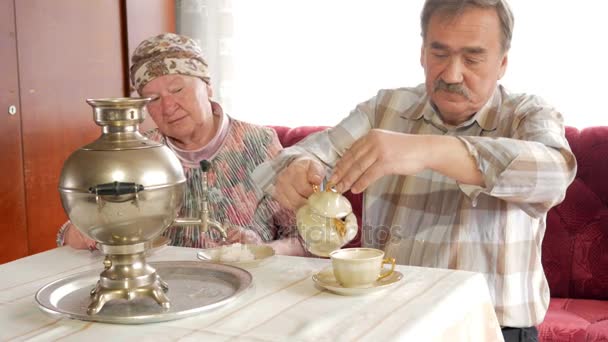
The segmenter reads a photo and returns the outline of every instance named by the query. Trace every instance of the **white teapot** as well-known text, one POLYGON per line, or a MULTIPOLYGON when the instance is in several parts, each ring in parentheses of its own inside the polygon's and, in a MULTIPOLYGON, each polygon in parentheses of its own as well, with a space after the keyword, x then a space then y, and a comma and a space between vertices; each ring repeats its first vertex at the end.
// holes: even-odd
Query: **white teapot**
POLYGON ((305 247, 309 252, 318 256, 326 257, 333 251, 339 249, 348 243, 356 236, 358 229, 357 221, 355 216, 352 211, 352 207, 348 199, 328 186, 325 191, 319 191, 318 186, 313 186, 314 192, 309 198, 306 205, 302 206, 297 212, 296 216, 298 231, 304 242, 305 247))

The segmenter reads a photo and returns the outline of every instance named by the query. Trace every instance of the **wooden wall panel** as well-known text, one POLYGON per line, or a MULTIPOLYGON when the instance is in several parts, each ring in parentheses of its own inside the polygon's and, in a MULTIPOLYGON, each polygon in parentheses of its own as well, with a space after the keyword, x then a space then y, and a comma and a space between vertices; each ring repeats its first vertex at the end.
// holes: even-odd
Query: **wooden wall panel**
POLYGON ((27 255, 28 250, 27 239, 23 174, 23 163, 21 145, 21 110, 19 102, 16 43, 14 0, 0 0, 0 149, 0 260, 0 264, 27 255), (13 104, 17 110, 15 115, 9 115, 9 108, 13 104))
POLYGON ((57 185, 63 162, 73 151, 98 137, 100 131, 94 122, 91 108, 84 102, 87 97, 121 97, 126 93, 124 76, 123 40, 121 22, 123 5, 118 1, 96 0, 20 0, 15 2, 18 39, 18 49, 23 139, 25 186, 30 254, 39 252, 55 247, 55 236, 58 228, 67 218, 61 205, 57 185))
POLYGON ((127 0, 126 5, 126 12, 128 56, 130 57, 135 49, 142 40, 155 35, 167 32, 175 32, 176 28, 175 17, 175 0, 127 0))
MULTIPOLYGON (((126 5, 127 46, 128 51, 129 67, 130 65, 130 58, 133 52, 140 42, 147 38, 162 33, 169 32, 176 33, 175 10, 175 0, 127 0, 126 5)), ((149 116, 140 127, 142 131, 156 126, 149 116)), ((133 89, 130 89, 131 96, 138 96, 137 92, 133 89)))

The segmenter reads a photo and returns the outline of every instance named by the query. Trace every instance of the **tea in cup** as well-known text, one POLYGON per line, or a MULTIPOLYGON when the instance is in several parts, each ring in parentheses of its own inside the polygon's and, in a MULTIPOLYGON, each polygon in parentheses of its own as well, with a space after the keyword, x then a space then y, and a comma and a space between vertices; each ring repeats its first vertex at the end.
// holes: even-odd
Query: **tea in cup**
POLYGON ((347 248, 334 251, 329 254, 332 261, 333 271, 335 278, 343 287, 350 288, 361 288, 373 286, 375 282, 389 276, 393 273, 395 266, 395 258, 384 258, 384 251, 372 248, 347 248), (390 270, 383 272, 384 264, 391 264, 390 270))

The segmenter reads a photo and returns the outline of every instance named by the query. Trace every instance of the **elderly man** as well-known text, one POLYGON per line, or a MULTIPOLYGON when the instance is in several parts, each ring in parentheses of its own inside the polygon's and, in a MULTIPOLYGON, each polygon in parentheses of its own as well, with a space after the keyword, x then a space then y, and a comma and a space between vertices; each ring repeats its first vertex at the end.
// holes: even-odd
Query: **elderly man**
POLYGON ((418 87, 381 90, 373 98, 360 104, 337 126, 309 137, 297 146, 284 150, 278 158, 257 168, 254 177, 261 189, 286 205, 298 209, 312 192, 311 184, 319 184, 325 176, 325 167, 334 168, 329 180, 340 191, 350 190, 355 193, 364 192, 363 245, 383 249, 401 264, 475 271, 485 275, 495 306, 495 311, 507 340, 536 340, 537 332, 534 326, 543 320, 549 301, 549 290, 541 263, 541 248, 547 211, 562 200, 566 189, 575 175, 576 163, 565 138, 561 114, 536 96, 511 93, 497 83, 506 71, 514 18, 505 0, 427 0, 422 11, 421 20, 423 42, 420 59, 427 81, 418 87))

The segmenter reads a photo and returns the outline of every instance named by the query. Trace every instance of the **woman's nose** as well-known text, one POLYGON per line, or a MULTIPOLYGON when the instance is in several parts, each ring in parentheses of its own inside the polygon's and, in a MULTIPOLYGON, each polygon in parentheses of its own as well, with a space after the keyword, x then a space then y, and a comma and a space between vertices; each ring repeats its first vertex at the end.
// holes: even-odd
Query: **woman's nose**
POLYGON ((162 96, 160 100, 162 108, 163 114, 167 115, 168 114, 172 114, 175 107, 175 102, 170 94, 167 96, 162 96))

